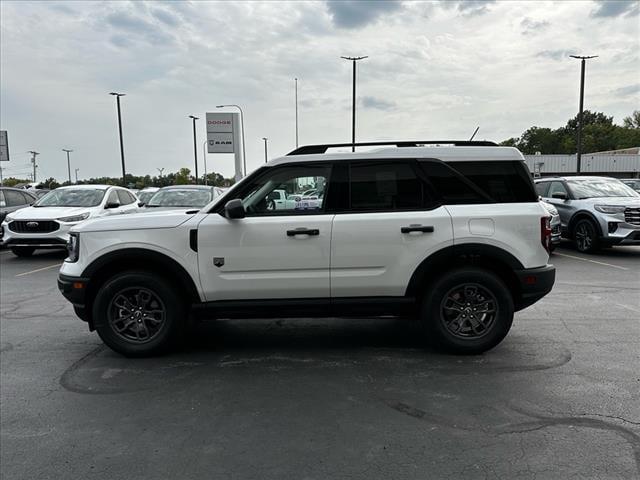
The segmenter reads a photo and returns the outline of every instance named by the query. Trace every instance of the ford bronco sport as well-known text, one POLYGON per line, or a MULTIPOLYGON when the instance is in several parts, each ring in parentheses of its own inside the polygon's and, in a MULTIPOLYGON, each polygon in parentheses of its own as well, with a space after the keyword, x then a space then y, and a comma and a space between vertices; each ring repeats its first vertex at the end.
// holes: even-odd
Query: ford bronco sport
POLYGON ((201 210, 128 215, 85 222, 72 229, 68 257, 59 271, 58 287, 79 315, 113 350, 132 357, 163 353, 180 339, 190 318, 234 318, 398 316, 420 320, 429 338, 448 351, 465 354, 481 353, 497 345, 509 332, 515 312, 535 303, 553 288, 555 268, 549 264, 550 216, 540 203, 521 153, 515 148, 498 146, 492 142, 442 141, 357 144, 378 149, 351 153, 326 153, 332 147, 351 147, 345 144, 304 146, 259 168, 201 210), (285 208, 274 208, 269 196, 275 189, 294 194, 315 189, 320 202, 293 202, 285 208))

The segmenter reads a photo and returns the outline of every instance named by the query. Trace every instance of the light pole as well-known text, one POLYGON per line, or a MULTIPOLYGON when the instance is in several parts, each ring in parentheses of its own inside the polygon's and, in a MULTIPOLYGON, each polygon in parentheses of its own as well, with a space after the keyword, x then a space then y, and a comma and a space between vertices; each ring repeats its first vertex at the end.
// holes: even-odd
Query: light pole
POLYGON ((207 171, 207 162, 206 158, 207 150, 206 148, 208 140, 203 141, 203 150, 204 170, 204 184, 208 186, 207 171))
POLYGON ((156 168, 159 172, 159 176, 162 177, 163 172, 165 168, 164 167, 162 168, 156 168))
POLYGON ((226 105, 219 105, 215 108, 236 107, 240 112, 241 126, 242 142, 243 164, 243 171, 245 177, 247 173, 246 164, 246 156, 245 141, 244 126, 243 113, 242 109, 239 105, 231 104, 226 105))
POLYGON ((196 122, 199 118, 195 116, 191 115, 188 117, 192 119, 193 127, 193 141, 194 151, 195 173, 195 178, 196 186, 198 183, 198 169, 197 152, 196 131, 196 122))
POLYGON ((595 58, 598 56, 584 56, 570 55, 570 57, 581 60, 581 77, 580 90, 579 111, 578 120, 577 143, 577 173, 581 173, 582 138, 583 118, 584 83, 585 77, 585 68, 586 60, 589 59, 595 58))
POLYGON ((68 178, 69 184, 73 183, 71 181, 70 159, 70 155, 69 154, 74 150, 68 149, 62 149, 62 151, 66 152, 67 157, 68 171, 68 178))
POLYGON ((75 182, 77 185, 78 181, 78 174, 79 168, 75 168, 74 171, 75 169, 75 182))
POLYGON ((355 136, 356 114, 356 62, 365 59, 369 56, 351 57, 341 56, 341 58, 347 60, 352 61, 353 69, 352 102, 352 152, 355 152, 355 136))
POLYGON ((269 162, 268 161, 268 138, 264 137, 262 137, 262 138, 264 142, 264 149, 265 163, 269 162))
POLYGON ((121 158, 122 172, 123 182, 123 186, 126 187, 126 175, 125 162, 123 142, 122 125, 121 116, 120 97, 126 94, 114 92, 110 92, 110 96, 111 95, 116 97, 118 120, 119 135, 121 158))
POLYGON ((299 144, 298 125, 298 78, 295 78, 295 143, 297 149, 299 144))

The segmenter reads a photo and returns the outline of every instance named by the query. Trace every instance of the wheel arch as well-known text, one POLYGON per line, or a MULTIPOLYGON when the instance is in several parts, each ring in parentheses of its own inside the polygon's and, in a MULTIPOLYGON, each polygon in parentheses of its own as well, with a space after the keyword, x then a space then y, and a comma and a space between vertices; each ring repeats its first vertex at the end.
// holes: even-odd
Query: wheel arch
MULTIPOLYGON (((96 259, 83 270, 81 277, 89 279, 86 300, 87 305, 91 305, 100 286, 108 278, 120 272, 128 270, 140 270, 153 272, 167 279, 184 292, 188 300, 192 303, 200 302, 200 296, 195 282, 189 273, 177 261, 162 253, 142 248, 127 248, 108 253, 96 259)), ((92 327, 92 319, 88 318, 90 325, 92 327)), ((86 309, 89 313, 91 308, 86 309)))
POLYGON ((569 221, 568 225, 568 229, 570 237, 573 238, 573 232, 575 225, 578 221, 583 219, 587 219, 591 220, 594 224, 597 230, 598 235, 601 236, 603 235, 602 227, 601 227, 600 223, 593 213, 586 210, 580 210, 573 214, 569 221))
POLYGON ((414 271, 407 287, 405 295, 419 299, 420 291, 424 289, 443 272, 457 267, 468 266, 474 266, 488 270, 496 274, 510 290, 514 300, 514 304, 518 304, 521 293, 519 281, 515 271, 524 269, 523 264, 512 254, 498 247, 484 244, 461 244, 447 247, 431 255, 422 261, 414 271))

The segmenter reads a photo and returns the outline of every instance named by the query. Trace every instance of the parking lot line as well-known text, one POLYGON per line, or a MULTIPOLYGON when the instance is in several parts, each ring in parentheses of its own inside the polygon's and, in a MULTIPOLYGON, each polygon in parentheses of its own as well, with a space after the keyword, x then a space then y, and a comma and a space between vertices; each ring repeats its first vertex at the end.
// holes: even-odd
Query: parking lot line
POLYGON ((57 264, 55 264, 44 267, 37 269, 25 272, 15 275, 15 277, 19 277, 30 274, 35 273, 52 268, 61 266, 63 264, 61 263, 57 264))
POLYGON ((592 263, 610 267, 619 269, 624 270, 629 270, 628 268, 603 262, 601 262, 576 256, 560 253, 554 252, 554 255, 556 255, 584 261, 592 263))

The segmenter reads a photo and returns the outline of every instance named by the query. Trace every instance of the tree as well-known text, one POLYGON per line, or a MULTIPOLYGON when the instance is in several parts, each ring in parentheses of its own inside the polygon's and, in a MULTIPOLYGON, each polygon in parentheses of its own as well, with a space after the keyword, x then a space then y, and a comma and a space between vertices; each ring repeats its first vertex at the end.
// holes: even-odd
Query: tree
POLYGON ((39 183, 36 187, 36 189, 53 189, 57 188, 62 185, 57 182, 55 178, 51 177, 39 183))
POLYGON ((625 117, 623 121, 623 125, 625 128, 636 129, 640 129, 640 110, 635 110, 632 114, 631 116, 625 117))
POLYGON ((13 177, 10 177, 3 179, 2 185, 8 187, 13 187, 18 184, 23 183, 29 183, 32 181, 29 179, 21 179, 13 177))
POLYGON ((183 185, 191 183, 190 169, 183 166, 175 176, 175 184, 178 185, 183 185))

